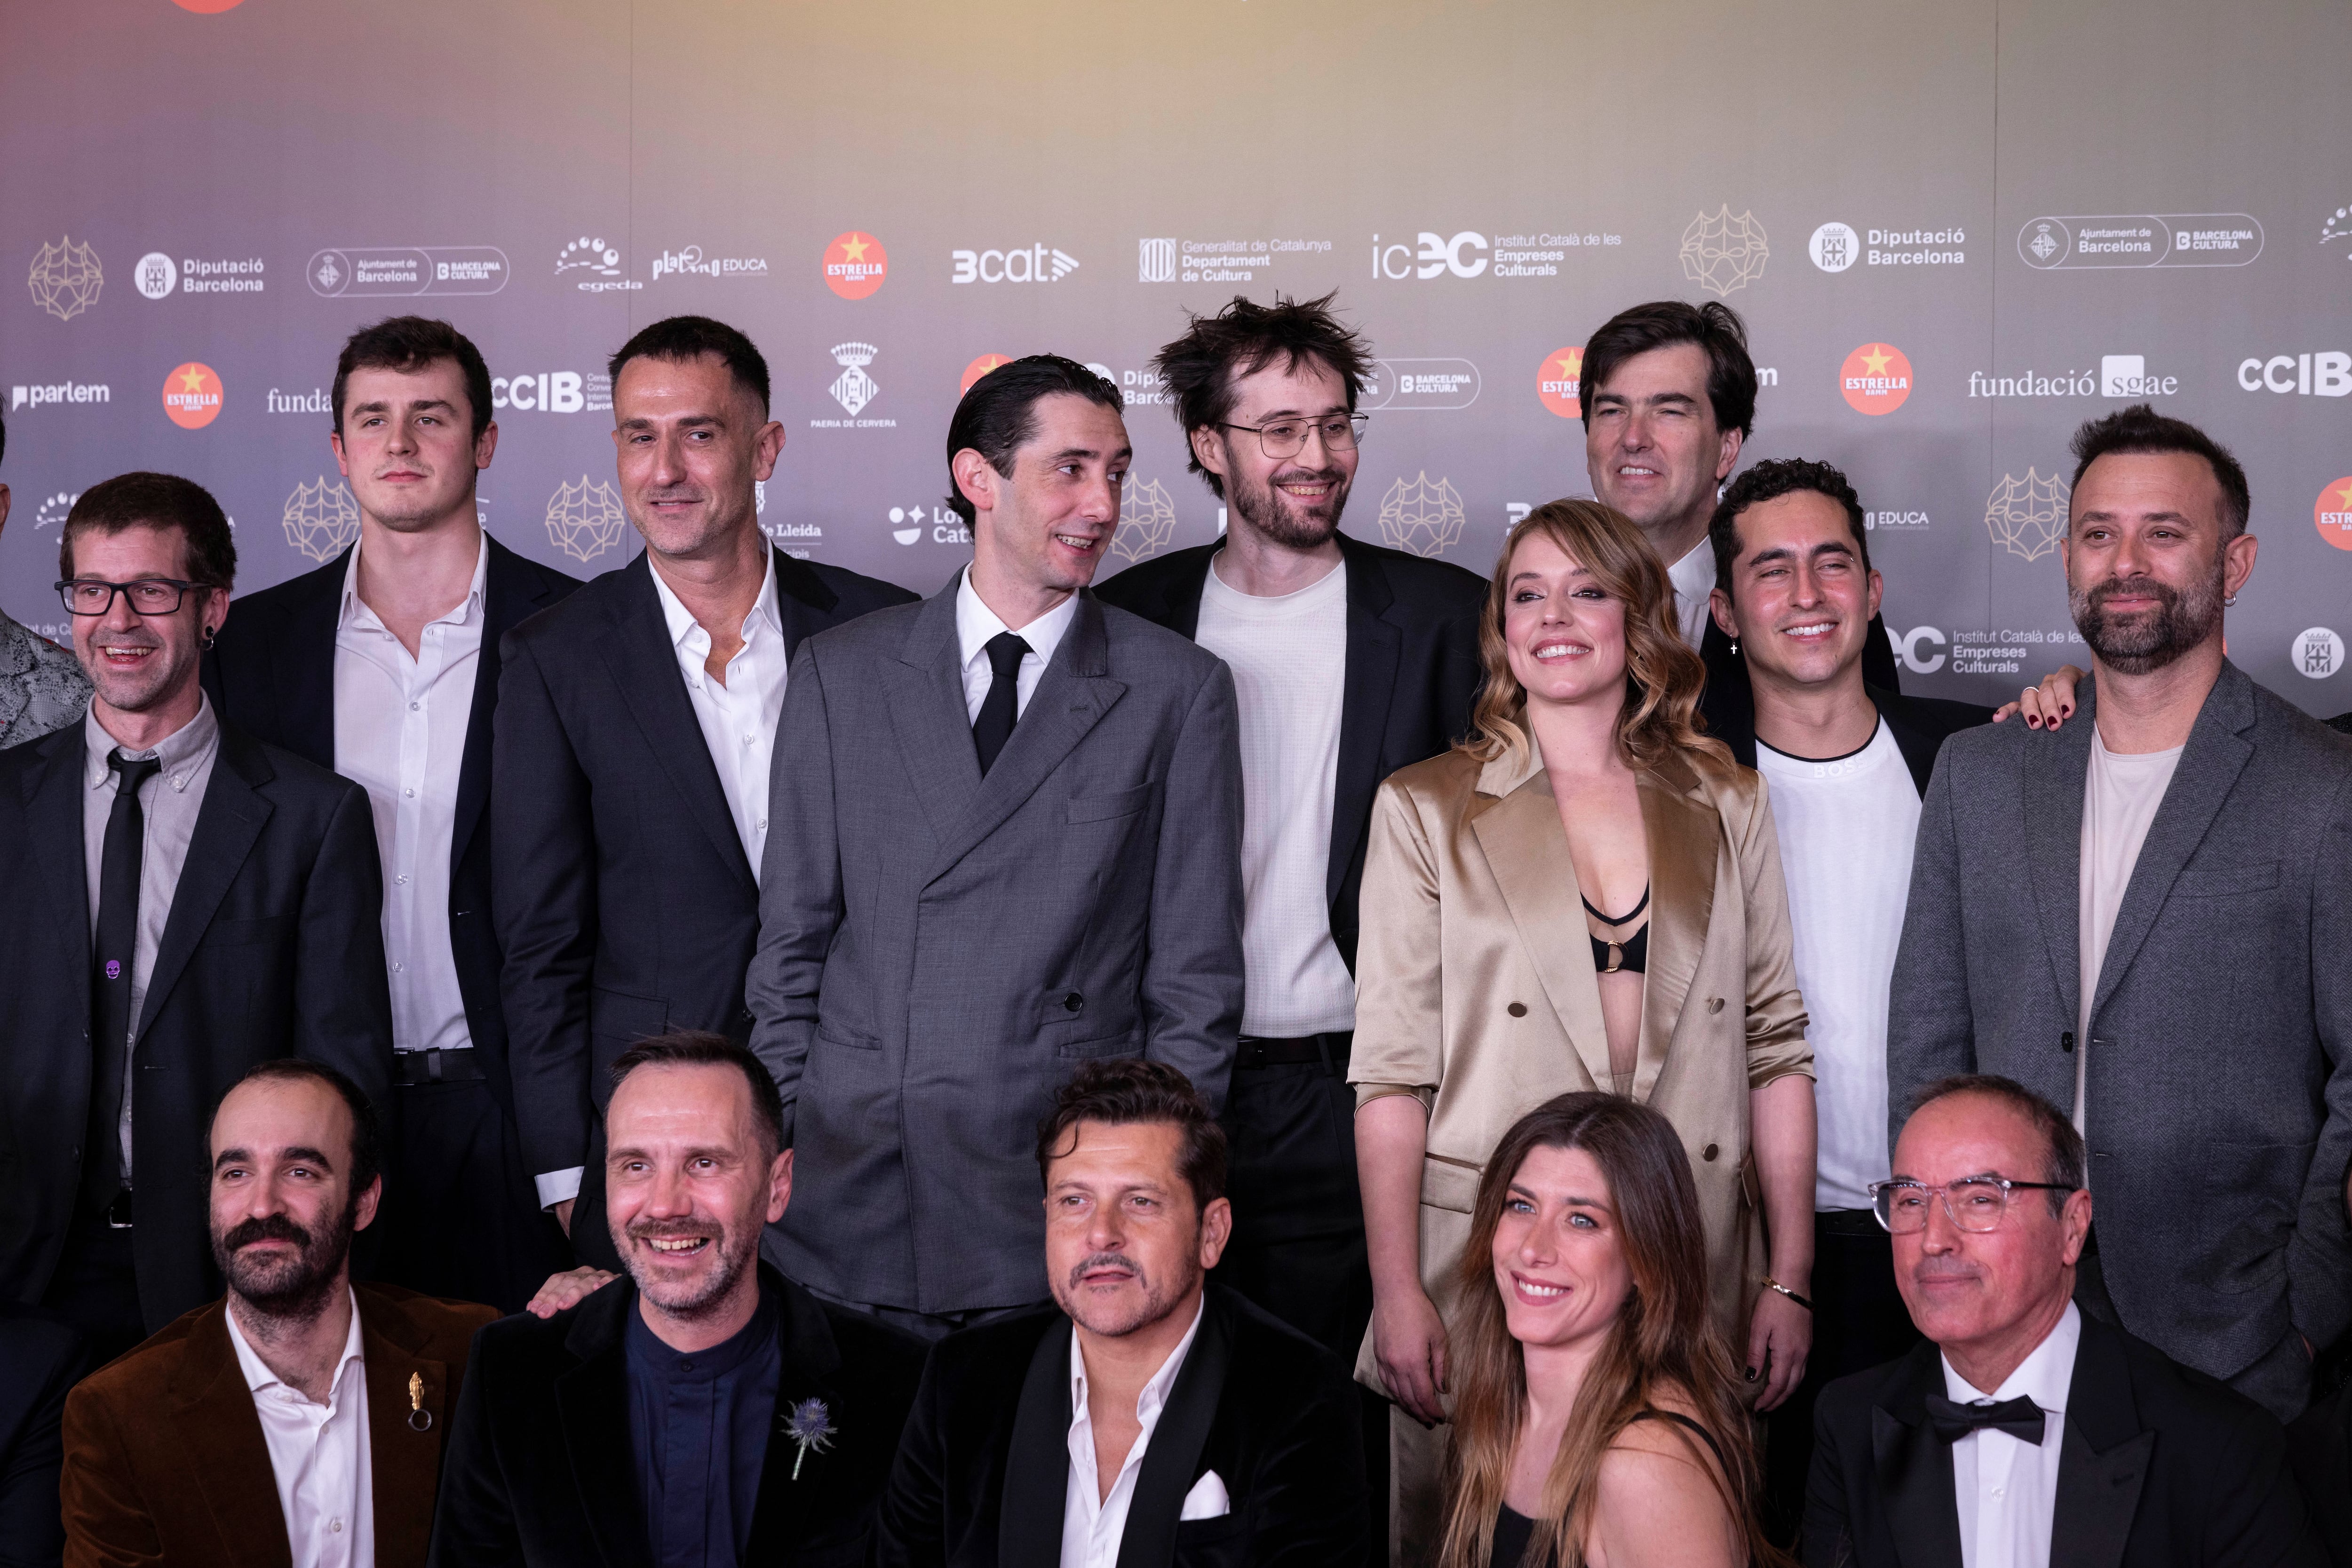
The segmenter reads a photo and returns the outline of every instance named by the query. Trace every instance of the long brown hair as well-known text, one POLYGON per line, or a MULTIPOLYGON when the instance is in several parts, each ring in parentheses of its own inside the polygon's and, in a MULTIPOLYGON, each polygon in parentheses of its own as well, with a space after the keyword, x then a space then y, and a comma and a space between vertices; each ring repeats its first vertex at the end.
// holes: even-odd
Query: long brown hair
POLYGON ((1587 570, 1601 588, 1624 605, 1626 693, 1616 733, 1627 763, 1636 768, 1655 768, 1677 751, 1696 750, 1730 761, 1728 750, 1705 735, 1696 711, 1706 677, 1705 664, 1685 643, 1675 622, 1672 585, 1665 566, 1636 524, 1598 500, 1573 499, 1546 502, 1519 521, 1507 535, 1494 568, 1479 637, 1486 679, 1473 715, 1473 731, 1459 747, 1483 763, 1533 746, 1526 718, 1527 692, 1510 669, 1504 626, 1513 552, 1526 538, 1540 533, 1587 570))
POLYGON ((1686 1153, 1671 1123, 1658 1111, 1612 1093, 1580 1092, 1559 1096, 1524 1116, 1504 1135, 1484 1169, 1460 1271, 1463 1308, 1450 1336, 1459 1389, 1447 1461, 1451 1510, 1439 1558, 1440 1568, 1486 1568, 1528 1402, 1523 1352, 1509 1331, 1491 1255, 1511 1182, 1533 1150, 1584 1150, 1602 1169, 1633 1284, 1583 1381, 1548 1475, 1527 1561, 1575 1568, 1590 1531, 1598 1471, 1606 1452, 1640 1412, 1686 1401, 1720 1448, 1726 1465, 1719 1478, 1704 1455, 1693 1455, 1712 1478, 1753 1564, 1786 1565, 1789 1560, 1765 1539, 1755 1510, 1759 1481, 1748 1415, 1738 1394, 1732 1353, 1710 1314, 1703 1221, 1686 1153))

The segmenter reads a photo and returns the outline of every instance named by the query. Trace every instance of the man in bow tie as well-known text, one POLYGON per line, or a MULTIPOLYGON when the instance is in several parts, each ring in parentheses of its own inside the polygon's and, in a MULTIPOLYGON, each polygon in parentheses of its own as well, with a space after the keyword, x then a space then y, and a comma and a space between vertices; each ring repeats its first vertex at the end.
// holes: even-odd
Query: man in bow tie
MULTIPOLYGON (((2009 1079, 1969 1075, 1943 1079, 1923 1091, 1895 1145, 1893 1178, 1874 1186, 1874 1210, 1892 1236, 1896 1286, 1926 1342, 1904 1357, 1832 1384, 1821 1395, 1802 1552, 1808 1568, 2078 1568, 2316 1565, 2327 1561, 2287 1466, 2284 1433, 2253 1401, 2076 1309, 2075 1270, 2093 1216, 2082 1140, 2064 1113, 2009 1079)), ((2195 1169, 2175 1173, 2183 1205, 2204 1203, 2195 1169)))

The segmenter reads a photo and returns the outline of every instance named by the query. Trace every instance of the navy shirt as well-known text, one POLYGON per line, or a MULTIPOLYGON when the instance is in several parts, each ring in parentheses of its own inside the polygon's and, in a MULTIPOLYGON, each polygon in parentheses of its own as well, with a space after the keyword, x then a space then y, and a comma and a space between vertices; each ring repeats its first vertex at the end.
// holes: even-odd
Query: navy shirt
POLYGON ((782 1374, 777 1303, 763 1290, 752 1320, 742 1331, 717 1346, 685 1355, 662 1342, 645 1322, 641 1305, 628 1312, 625 1342, 630 1432, 639 1497, 647 1525, 652 1561, 660 1568, 734 1568, 747 1549, 782 1374))

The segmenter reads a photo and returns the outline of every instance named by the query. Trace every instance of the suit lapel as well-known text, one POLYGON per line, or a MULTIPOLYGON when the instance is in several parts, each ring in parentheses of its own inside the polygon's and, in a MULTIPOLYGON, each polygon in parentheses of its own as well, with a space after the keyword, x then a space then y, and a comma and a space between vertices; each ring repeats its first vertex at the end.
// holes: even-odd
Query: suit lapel
POLYGON ((267 1442, 227 1331, 226 1300, 214 1302, 190 1331, 186 1351, 167 1395, 170 1416, 183 1440, 179 1445, 187 1470, 201 1493, 218 1538, 236 1568, 290 1568, 291 1552, 267 1442))
POLYGON ((1926 1419, 1925 1394, 1942 1392, 1939 1354, 1934 1343, 1924 1343, 1908 1353, 1903 1384, 1871 1409, 1874 1461, 1901 1568, 1963 1568, 1951 1451, 1926 1419))
POLYGON ((1381 750, 1393 697, 1402 638, 1399 630, 1382 618, 1394 603, 1394 594, 1378 560, 1342 535, 1339 537, 1347 575, 1347 637, 1339 745, 1327 868, 1326 903, 1338 900, 1349 868, 1368 829, 1372 797, 1381 781, 1381 750))
POLYGON ((782 1371, 745 1560, 746 1563, 788 1562, 799 1546, 810 1502, 827 1492, 837 1449, 803 1448, 785 1432, 786 1417, 805 1401, 822 1402, 826 1420, 837 1432, 871 1413, 847 1408, 836 1382, 842 1361, 822 1309, 813 1300, 762 1264, 763 1283, 778 1301, 782 1371))
POLYGON ((2062 1431, 2063 1446, 2055 1501, 2049 1568, 2120 1568, 2153 1451, 2157 1433, 2141 1429, 2131 1394, 2127 1363, 2114 1332, 2084 1314, 2062 1431))
POLYGON ((527 563, 484 532, 482 547, 489 552, 483 605, 484 624, 457 784, 450 861, 453 874, 464 861, 487 805, 489 795, 496 703, 501 669, 500 641, 507 632, 552 600, 551 587, 527 563))
POLYGON ((278 745, 331 771, 335 763, 334 655, 343 588, 353 552, 349 548, 326 567, 310 574, 300 599, 291 605, 279 626, 269 666, 276 699, 276 731, 278 745))
POLYGON ((1069 1468, 1067 1440, 1071 1420, 1069 1369, 1073 1328, 1066 1318, 1056 1320, 1042 1337, 1031 1359, 1014 1415, 1001 1497, 997 1559, 1002 1568, 1058 1568, 1069 1468))
POLYGON ((648 1538, 638 1499, 630 1432, 625 1350, 625 1313, 636 1310, 635 1289, 625 1282, 590 1296, 567 1334, 564 1348, 579 1361, 555 1379, 556 1414, 583 1511, 610 1568, 649 1563, 648 1538))
POLYGON ((2078 717, 2053 734, 2045 732, 2022 737, 2021 776, 2026 863, 2044 947, 2069 1029, 2080 1016, 2079 920, 2082 822, 2090 750, 2095 722, 2094 682, 2086 681, 2081 689, 2078 717))
POLYGON ((1201 1326, 1158 1422, 1139 1468, 1115 1568, 1171 1568, 1182 1503, 1199 1470, 1202 1453, 1225 1385, 1230 1357, 1229 1338, 1224 1315, 1213 1299, 1205 1306, 1201 1326))
POLYGON ((806 563, 791 556, 771 545, 777 587, 777 610, 788 662, 803 638, 833 624, 833 613, 839 604, 838 596, 806 563))
POLYGON ((1923 800, 1932 779, 1932 772, 1943 738, 1914 724, 1900 695, 1866 688, 1868 695, 1901 753, 1923 800))
POLYGON ((217 752, 152 969, 136 1034, 142 1036, 156 1018, 275 809, 257 789, 275 776, 258 745, 225 723, 220 726, 217 752))
POLYGON ((956 620, 956 595, 961 574, 924 603, 897 659, 882 667, 889 718, 909 783, 935 841, 943 841, 968 812, 982 783, 961 680, 956 620))
MULTIPOLYGON (((1548 777, 1538 769, 1474 819, 1472 825, 1481 850, 1549 1002, 1595 1088, 1611 1082, 1607 1038, 1595 977, 1588 957, 1580 890, 1548 777)), ((1491 763, 1478 782, 1484 794, 1492 777, 1497 787, 1505 787, 1491 763)))
POLYGON ((445 1363, 419 1355, 415 1335, 403 1319, 374 1303, 363 1286, 354 1294, 359 1303, 368 1402, 374 1535, 380 1563, 422 1563, 428 1552, 442 1448, 449 1417, 445 1363), (429 1424, 419 1431, 415 1422, 420 1412, 429 1424), (417 1379, 413 1405, 410 1378, 417 1379))
POLYGON ((684 680, 647 556, 643 552, 623 571, 635 574, 625 607, 614 616, 612 637, 600 640, 600 650, 628 709, 645 736, 655 759, 719 857, 748 890, 757 891, 755 881, 684 680))
POLYGON ((1651 913, 1646 952, 1643 1012, 1633 1098, 1647 1103, 1691 999, 1690 991, 1707 937, 1722 831, 1718 813, 1695 788, 1685 788, 1645 771, 1637 777, 1650 868, 1651 913))

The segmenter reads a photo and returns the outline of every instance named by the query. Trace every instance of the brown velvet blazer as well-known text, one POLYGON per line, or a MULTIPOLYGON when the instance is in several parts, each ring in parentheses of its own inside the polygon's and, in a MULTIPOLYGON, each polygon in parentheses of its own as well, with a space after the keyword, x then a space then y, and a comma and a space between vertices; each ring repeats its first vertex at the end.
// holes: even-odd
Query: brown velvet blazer
MULTIPOLYGON (((1429 1113, 1420 1225, 1422 1279, 1449 1321, 1459 1295, 1454 1280, 1486 1160, 1517 1118, 1559 1094, 1611 1088, 1608 1048, 1579 883, 1547 773, 1533 748, 1485 763, 1456 751, 1399 771, 1381 786, 1373 812, 1361 906, 1358 1011, 1349 1072, 1360 1102, 1400 1090, 1415 1094, 1429 1113)), ((1687 752, 1637 779, 1652 878, 1643 1008, 1631 1095, 1672 1121, 1690 1158, 1706 1226, 1713 1311, 1736 1345, 1763 1268, 1760 1205, 1750 1164, 1749 1092, 1781 1076, 1812 1072, 1776 835, 1760 775, 1706 753, 1687 752)), ((1358 1376, 1372 1373, 1368 1337, 1358 1376)))
MULTIPOLYGON (((291 1552, 264 1435, 226 1330, 225 1300, 187 1313, 81 1384, 69 1394, 64 1415, 62 1498, 68 1568, 127 1568, 133 1564, 169 1564, 173 1568, 289 1568, 291 1552)), ((426 1560, 443 1450, 474 1331, 499 1316, 493 1308, 436 1300, 387 1285, 356 1284, 367 1387, 376 1564, 381 1568, 421 1568, 426 1560), (411 1426, 411 1375, 421 1378, 421 1409, 433 1418, 421 1433, 411 1426)))

